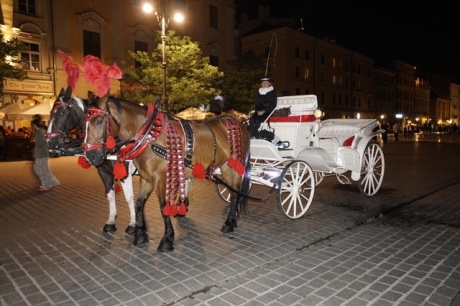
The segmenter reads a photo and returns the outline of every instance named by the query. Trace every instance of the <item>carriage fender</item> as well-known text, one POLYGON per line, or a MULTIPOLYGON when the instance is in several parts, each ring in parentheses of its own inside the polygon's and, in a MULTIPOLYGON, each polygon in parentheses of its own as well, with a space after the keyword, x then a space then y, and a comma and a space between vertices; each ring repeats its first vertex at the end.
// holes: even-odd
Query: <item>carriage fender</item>
POLYGON ((361 175, 360 170, 361 172, 361 166, 364 153, 365 150, 368 144, 371 140, 374 137, 383 132, 383 130, 379 130, 361 138, 357 145, 356 151, 358 152, 359 158, 359 164, 358 164, 356 169, 352 170, 351 176, 352 180, 356 181, 359 180, 359 179, 361 175))

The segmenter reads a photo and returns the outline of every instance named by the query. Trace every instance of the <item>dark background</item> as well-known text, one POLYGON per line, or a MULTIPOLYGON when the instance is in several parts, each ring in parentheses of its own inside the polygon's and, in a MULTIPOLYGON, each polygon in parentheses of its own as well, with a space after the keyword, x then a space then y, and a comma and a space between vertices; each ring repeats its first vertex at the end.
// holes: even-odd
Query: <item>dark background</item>
POLYGON ((374 58, 377 63, 398 59, 417 67, 417 76, 424 77, 434 74, 448 75, 455 81, 460 81, 460 32, 459 5, 452 1, 407 1, 327 0, 301 1, 286 0, 282 1, 268 0, 236 0, 237 8, 237 13, 245 12, 255 19, 257 15, 257 5, 270 6, 270 15, 274 17, 295 18, 299 28, 302 17, 304 30, 308 34, 321 38, 335 39, 338 44, 374 58))

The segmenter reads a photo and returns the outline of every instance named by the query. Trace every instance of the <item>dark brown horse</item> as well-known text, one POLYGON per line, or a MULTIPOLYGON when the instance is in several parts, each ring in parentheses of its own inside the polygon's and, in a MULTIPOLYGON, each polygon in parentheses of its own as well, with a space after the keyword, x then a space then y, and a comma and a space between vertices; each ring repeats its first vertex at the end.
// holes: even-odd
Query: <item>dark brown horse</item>
MULTIPOLYGON (((148 238, 144 213, 144 204, 153 190, 157 193, 166 231, 158 247, 159 251, 173 251, 174 231, 170 217, 185 214, 187 210, 186 205, 186 180, 193 178, 214 179, 215 170, 220 169, 220 177, 233 189, 241 193, 232 194, 229 213, 221 231, 225 233, 232 232, 237 225, 238 204, 245 205, 245 199, 240 195, 248 193, 250 176, 249 150, 250 140, 246 127, 230 117, 221 117, 203 121, 190 121, 179 119, 160 111, 152 105, 143 106, 121 99, 105 96, 97 102, 99 108, 91 108, 87 111, 84 149, 86 157, 91 164, 98 165, 104 160, 107 150, 113 149, 116 137, 124 144, 118 152, 119 164, 128 159, 133 159, 140 175, 140 188, 136 203, 136 227, 134 245, 147 242, 148 238)), ((123 172, 122 168, 115 167, 115 171, 123 172)))

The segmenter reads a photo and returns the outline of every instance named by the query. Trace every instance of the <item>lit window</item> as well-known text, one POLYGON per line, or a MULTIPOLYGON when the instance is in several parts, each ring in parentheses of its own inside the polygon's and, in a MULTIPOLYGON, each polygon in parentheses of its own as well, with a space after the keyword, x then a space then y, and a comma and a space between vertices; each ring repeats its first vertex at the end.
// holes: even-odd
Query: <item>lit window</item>
POLYGON ((21 52, 21 59, 22 67, 24 70, 33 71, 41 71, 40 56, 39 44, 31 43, 24 42, 24 43, 28 48, 29 46, 29 51, 27 51, 21 52))

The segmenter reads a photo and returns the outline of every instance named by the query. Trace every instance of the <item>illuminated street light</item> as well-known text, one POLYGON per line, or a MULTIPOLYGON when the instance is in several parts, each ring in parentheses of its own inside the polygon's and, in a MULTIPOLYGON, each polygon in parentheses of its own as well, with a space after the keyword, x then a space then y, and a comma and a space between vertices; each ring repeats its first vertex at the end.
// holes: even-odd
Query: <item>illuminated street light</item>
MULTIPOLYGON (((162 58, 163 80, 162 105, 162 111, 169 111, 169 104, 168 97, 166 89, 167 81, 167 72, 166 49, 165 51, 166 43, 166 27, 169 22, 170 18, 165 15, 165 0, 161 0, 161 11, 154 11, 153 5, 147 2, 143 4, 143 11, 146 13, 154 13, 157 17, 157 19, 161 26, 162 36, 161 34, 162 44, 162 58)), ((184 21, 184 16, 179 13, 174 13, 173 20, 180 23, 184 21)))

